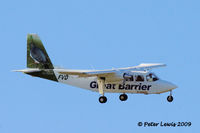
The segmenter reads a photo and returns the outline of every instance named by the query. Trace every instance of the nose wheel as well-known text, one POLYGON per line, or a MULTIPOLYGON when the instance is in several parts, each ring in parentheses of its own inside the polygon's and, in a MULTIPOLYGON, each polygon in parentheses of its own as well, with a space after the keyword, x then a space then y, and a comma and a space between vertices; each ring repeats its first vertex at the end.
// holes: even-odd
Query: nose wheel
POLYGON ((119 97, 120 100, 122 101, 126 101, 128 98, 129 97, 125 94, 121 94, 119 97))
POLYGON ((174 101, 173 100, 172 91, 170 91, 170 95, 167 97, 167 101, 170 102, 174 101))

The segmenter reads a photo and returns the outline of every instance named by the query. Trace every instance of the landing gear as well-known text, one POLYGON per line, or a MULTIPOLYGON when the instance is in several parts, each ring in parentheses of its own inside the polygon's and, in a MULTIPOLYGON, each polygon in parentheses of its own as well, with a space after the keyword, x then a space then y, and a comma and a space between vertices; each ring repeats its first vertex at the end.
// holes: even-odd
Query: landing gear
POLYGON ((101 96, 100 98, 99 96, 99 102, 102 103, 106 103, 107 102, 107 98, 105 96, 101 96))
POLYGON ((121 94, 119 97, 120 100, 122 101, 126 101, 128 98, 129 97, 125 94, 121 94))
POLYGON ((172 91, 170 91, 170 95, 167 97, 167 101, 170 102, 174 101, 173 100, 172 91))
POLYGON ((173 100, 173 96, 168 96, 167 99, 168 102, 172 102, 173 100))
POLYGON ((102 96, 99 97, 99 102, 102 103, 106 103, 107 101, 107 99, 104 95, 105 81, 105 77, 99 77, 97 80, 98 86, 99 84, 98 90, 99 88, 99 92, 102 96))

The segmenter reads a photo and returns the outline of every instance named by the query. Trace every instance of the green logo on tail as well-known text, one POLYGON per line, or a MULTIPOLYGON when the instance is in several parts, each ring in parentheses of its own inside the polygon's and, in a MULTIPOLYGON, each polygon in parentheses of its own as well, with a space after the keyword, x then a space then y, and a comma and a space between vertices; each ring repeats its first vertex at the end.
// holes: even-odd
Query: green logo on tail
POLYGON ((54 69, 53 64, 52 64, 50 59, 42 43, 42 42, 39 37, 35 34, 28 34, 27 39, 27 67, 30 68, 48 69, 54 69))

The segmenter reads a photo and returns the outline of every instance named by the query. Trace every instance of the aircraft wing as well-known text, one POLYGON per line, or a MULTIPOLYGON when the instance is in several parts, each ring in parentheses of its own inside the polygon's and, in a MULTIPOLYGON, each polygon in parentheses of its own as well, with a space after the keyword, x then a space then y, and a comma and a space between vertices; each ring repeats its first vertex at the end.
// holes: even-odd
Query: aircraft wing
POLYGON ((71 70, 63 69, 62 69, 55 70, 61 74, 76 75, 80 76, 81 77, 85 77, 100 76, 106 76, 111 74, 115 74, 115 71, 117 70, 90 70, 92 71, 88 70, 71 70))
POLYGON ((164 64, 145 64, 143 63, 137 66, 124 68, 113 69, 107 70, 75 70, 59 69, 55 70, 61 74, 76 75, 80 77, 105 77, 107 81, 116 81, 123 80, 123 79, 120 75, 119 77, 120 73, 135 71, 147 71, 154 68, 163 67, 167 65, 164 64))
POLYGON ((155 68, 164 67, 166 66, 166 64, 154 63, 143 63, 137 66, 130 67, 124 68, 120 68, 120 70, 124 70, 135 71, 139 70, 142 71, 147 71, 155 68))

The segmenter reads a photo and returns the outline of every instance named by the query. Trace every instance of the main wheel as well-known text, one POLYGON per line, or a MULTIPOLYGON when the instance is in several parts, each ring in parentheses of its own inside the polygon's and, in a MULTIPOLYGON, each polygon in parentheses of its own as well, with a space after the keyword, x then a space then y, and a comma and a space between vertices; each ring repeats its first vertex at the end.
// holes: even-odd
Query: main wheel
POLYGON ((105 96, 101 96, 100 98, 99 96, 99 102, 102 103, 106 103, 107 102, 107 98, 105 96))
POLYGON ((126 101, 128 98, 129 97, 125 94, 121 94, 119 97, 120 100, 122 101, 126 101))
POLYGON ((168 96, 167 99, 168 102, 172 102, 173 100, 173 96, 168 96))

